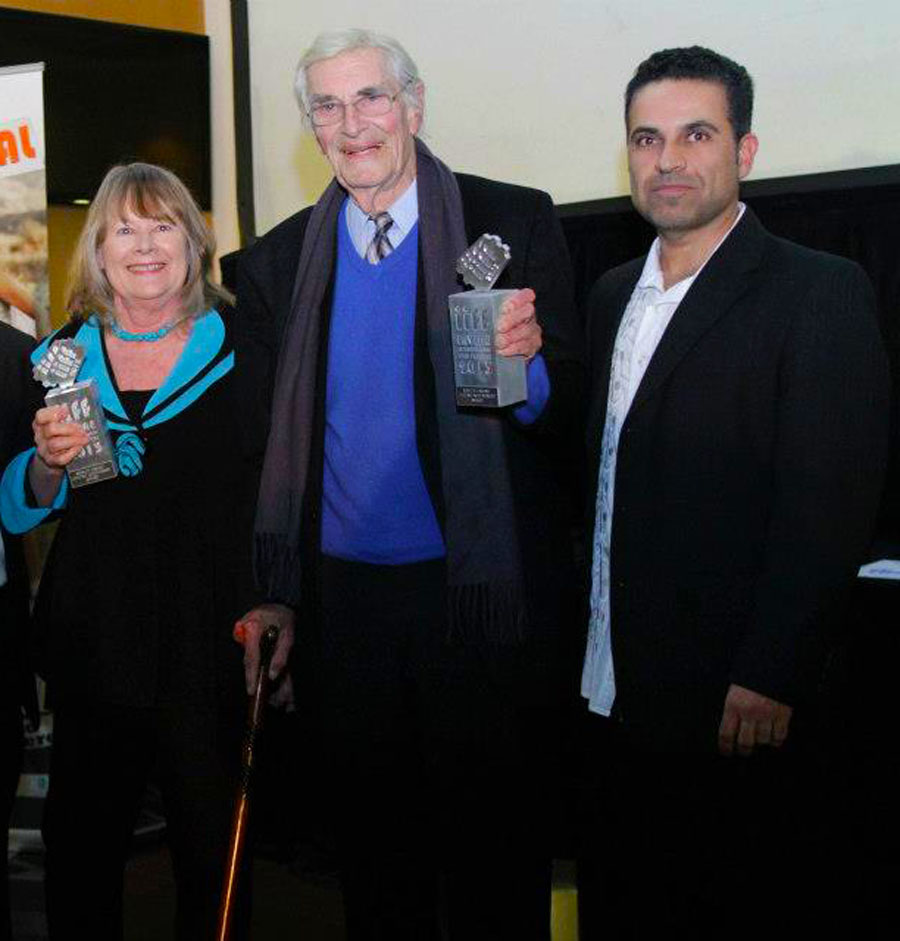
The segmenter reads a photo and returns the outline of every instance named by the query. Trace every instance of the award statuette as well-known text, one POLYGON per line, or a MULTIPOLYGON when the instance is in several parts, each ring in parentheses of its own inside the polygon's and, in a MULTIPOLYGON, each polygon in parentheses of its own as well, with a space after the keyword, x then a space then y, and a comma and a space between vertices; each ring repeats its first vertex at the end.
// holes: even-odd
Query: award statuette
POLYGON ((504 356, 497 353, 495 342, 495 330, 503 303, 516 290, 492 290, 493 285, 510 260, 509 248, 497 236, 484 234, 466 250, 457 262, 457 271, 473 290, 449 295, 449 305, 457 405, 465 407, 502 407, 527 400, 526 361, 524 356, 504 356))
POLYGON ((84 358, 84 351, 70 339, 54 341, 33 369, 34 379, 51 390, 45 395, 46 406, 66 406, 70 420, 77 421, 89 436, 89 441, 66 467, 71 487, 78 487, 115 477, 118 472, 112 444, 100 401, 95 380, 75 382, 84 358))

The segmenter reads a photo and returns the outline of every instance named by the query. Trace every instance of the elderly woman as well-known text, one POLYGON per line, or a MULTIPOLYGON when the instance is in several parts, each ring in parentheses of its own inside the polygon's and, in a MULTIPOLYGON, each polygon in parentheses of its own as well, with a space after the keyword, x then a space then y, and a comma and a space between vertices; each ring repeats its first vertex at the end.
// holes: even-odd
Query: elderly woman
POLYGON ((38 361, 53 340, 71 338, 86 354, 78 379, 95 378, 117 455, 119 476, 73 490, 64 470, 88 440, 78 424, 66 420, 65 407, 38 407, 33 422, 35 446, 12 460, 0 486, 0 506, 6 526, 21 532, 58 513, 61 519, 35 606, 43 657, 55 712, 54 746, 44 828, 47 851, 47 906, 51 937, 121 938, 123 866, 145 787, 151 774, 161 788, 178 892, 177 937, 199 939, 212 936, 224 864, 245 707, 241 651, 230 638, 234 621, 252 604, 248 551, 253 502, 252 477, 239 456, 232 386, 233 355, 227 293, 209 280, 214 241, 188 191, 174 175, 159 167, 138 163, 111 169, 92 204, 73 264, 68 304, 72 320, 40 346, 31 359, 38 361))

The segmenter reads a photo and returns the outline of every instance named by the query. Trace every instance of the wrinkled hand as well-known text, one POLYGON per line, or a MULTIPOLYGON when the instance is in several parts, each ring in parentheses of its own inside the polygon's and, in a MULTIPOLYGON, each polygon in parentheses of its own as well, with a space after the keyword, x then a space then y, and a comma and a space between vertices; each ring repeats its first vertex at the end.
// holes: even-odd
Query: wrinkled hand
POLYGON ((525 288, 518 291, 504 302, 497 325, 496 336, 496 349, 503 356, 523 355, 530 361, 542 347, 542 330, 536 318, 535 303, 536 296, 532 289, 525 288))
POLYGON ((36 413, 32 425, 37 454, 46 467, 59 472, 88 444, 89 438, 79 423, 71 420, 66 406, 50 406, 39 409, 36 413))
POLYGON ((731 684, 726 697, 718 738, 720 753, 729 757, 736 752, 742 756, 750 756, 758 746, 780 747, 786 741, 792 712, 792 707, 735 684, 731 684))
MULTIPOLYGON (((280 630, 270 664, 269 679, 275 681, 282 674, 287 664, 294 637, 294 613, 292 609, 282 604, 269 603, 258 606, 239 619, 234 626, 234 639, 244 645, 244 665, 247 694, 252 696, 255 691, 260 659, 260 639, 267 625, 276 625, 280 630)), ((292 701, 292 689, 289 677, 285 677, 278 689, 273 691, 272 702, 277 705, 288 705, 288 696, 292 701)))

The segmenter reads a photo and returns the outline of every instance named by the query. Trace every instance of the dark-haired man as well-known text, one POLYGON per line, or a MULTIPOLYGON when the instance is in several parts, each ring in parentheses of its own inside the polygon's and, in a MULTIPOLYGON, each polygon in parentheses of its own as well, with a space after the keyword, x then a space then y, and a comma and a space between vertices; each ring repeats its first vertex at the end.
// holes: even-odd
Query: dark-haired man
POLYGON ((588 308, 592 378, 587 444, 596 494, 590 625, 582 682, 590 740, 608 743, 605 794, 592 804, 586 853, 580 866, 585 938, 638 935, 679 926, 710 937, 717 917, 777 892, 779 865, 793 857, 786 835, 792 804, 791 720, 812 698, 839 610, 870 536, 884 470, 888 412, 888 378, 870 284, 857 265, 774 238, 738 199, 739 182, 750 172, 759 142, 751 130, 753 84, 745 68, 710 50, 693 47, 657 52, 639 66, 625 93, 627 144, 633 203, 659 235, 646 256, 609 272, 594 285, 588 308))

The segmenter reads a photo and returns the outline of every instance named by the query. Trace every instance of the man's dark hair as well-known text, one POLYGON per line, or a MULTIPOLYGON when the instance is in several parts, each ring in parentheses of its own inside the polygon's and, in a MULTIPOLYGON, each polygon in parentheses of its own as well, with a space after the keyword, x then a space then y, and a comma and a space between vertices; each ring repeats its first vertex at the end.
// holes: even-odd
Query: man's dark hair
POLYGON ((651 83, 668 79, 691 79, 715 82, 723 86, 726 93, 728 105, 728 116, 738 140, 750 131, 753 105, 753 81, 745 68, 727 57, 701 46, 693 46, 662 50, 654 53, 639 65, 627 86, 625 94, 625 112, 626 122, 633 97, 642 88, 651 83))

